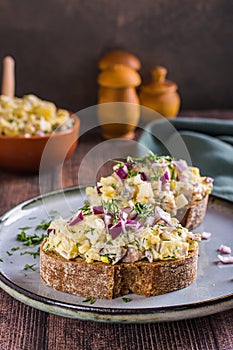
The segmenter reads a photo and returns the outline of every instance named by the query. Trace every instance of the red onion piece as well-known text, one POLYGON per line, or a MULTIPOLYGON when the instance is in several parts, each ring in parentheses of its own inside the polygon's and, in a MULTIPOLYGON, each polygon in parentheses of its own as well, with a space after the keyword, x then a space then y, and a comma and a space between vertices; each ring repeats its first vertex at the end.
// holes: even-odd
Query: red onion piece
POLYGON ((109 227, 110 224, 111 226, 112 220, 112 215, 106 214, 104 216, 104 221, 107 228, 109 227))
POLYGON ((124 163, 124 166, 116 170, 115 172, 120 179, 122 180, 126 179, 126 178, 128 174, 128 169, 126 165, 124 163))
POLYGON ((205 177, 204 182, 209 183, 213 183, 214 179, 210 177, 205 177))
POLYGON ((218 255, 219 260, 224 264, 233 264, 233 256, 226 256, 218 255))
POLYGON ((128 215, 125 211, 121 211, 119 215, 118 215, 120 219, 124 221, 125 223, 126 219, 127 221, 128 215))
POLYGON ((122 221, 119 221, 118 223, 114 225, 109 228, 109 233, 111 234, 112 238, 113 239, 117 238, 120 234, 121 233, 123 232, 122 221))
POLYGON ((173 221, 172 223, 171 216, 169 215, 170 214, 164 211, 164 210, 157 206, 156 205, 155 211, 155 215, 156 215, 155 219, 158 218, 159 218, 165 221, 168 225, 173 226, 173 221))
POLYGON ((150 216, 146 218, 144 225, 147 226, 152 227, 154 224, 156 220, 155 221, 155 217, 151 216, 150 216))
POLYGON ((69 221, 69 225, 72 226, 76 225, 77 224, 81 221, 83 220, 83 216, 82 211, 79 211, 77 215, 69 221))
POLYGON ((104 214, 103 206, 93 206, 93 213, 97 215, 100 214, 104 214))
POLYGON ((152 166, 153 170, 157 171, 160 167, 160 169, 163 168, 167 167, 167 164, 163 163, 153 163, 152 166))
POLYGON ((47 234, 50 235, 55 235, 56 234, 56 230, 51 228, 48 228, 47 230, 47 234))
POLYGON ((176 166, 177 170, 181 173, 186 170, 187 170, 188 167, 186 162, 183 160, 179 160, 171 162, 176 166))
POLYGON ((96 187, 98 195, 99 194, 101 194, 100 188, 101 190, 102 186, 101 185, 97 185, 96 187))
POLYGON ((201 236, 197 236, 191 232, 188 232, 187 236, 191 239, 195 241, 200 241, 200 238, 199 237, 201 236))
POLYGON ((187 177, 184 175, 179 175, 178 178, 178 180, 183 182, 187 180, 187 177))
POLYGON ((204 231, 204 232, 201 233, 201 237, 202 239, 207 240, 211 237, 211 233, 209 232, 204 231))
POLYGON ((166 169, 164 173, 163 174, 160 179, 162 183, 162 185, 165 185, 170 179, 170 172, 166 169))
POLYGON ((129 217, 132 210, 131 207, 124 207, 122 210, 123 212, 127 214, 128 218, 129 217))
POLYGON ((149 181, 149 179, 145 172, 141 172, 139 173, 142 181, 149 181))
POLYGON ((125 227, 130 228, 133 230, 135 230, 139 228, 141 226, 139 222, 135 220, 127 220, 125 223, 125 227))
POLYGON ((220 247, 218 249, 219 252, 223 254, 231 254, 231 248, 227 246, 223 245, 220 245, 220 247))

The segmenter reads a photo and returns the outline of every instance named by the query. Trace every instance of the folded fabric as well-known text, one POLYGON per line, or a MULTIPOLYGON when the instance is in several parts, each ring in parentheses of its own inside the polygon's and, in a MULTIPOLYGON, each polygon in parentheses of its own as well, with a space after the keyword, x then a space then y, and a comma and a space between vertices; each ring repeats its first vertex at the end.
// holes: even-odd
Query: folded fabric
POLYGON ((176 158, 185 159, 189 164, 200 168, 201 175, 214 178, 213 195, 229 200, 233 202, 233 120, 178 118, 173 120, 165 120, 165 119, 153 121, 146 125, 139 140, 139 143, 156 154, 167 154, 176 158))

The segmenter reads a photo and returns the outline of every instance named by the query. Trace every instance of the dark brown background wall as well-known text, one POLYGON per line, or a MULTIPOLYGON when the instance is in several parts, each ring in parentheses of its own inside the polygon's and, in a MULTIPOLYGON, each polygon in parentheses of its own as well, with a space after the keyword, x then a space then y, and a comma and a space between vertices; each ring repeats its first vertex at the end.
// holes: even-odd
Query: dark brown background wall
POLYGON ((37 0, 0 0, 0 59, 9 54, 15 58, 17 84, 15 93, 19 96, 32 92, 46 99, 52 100, 60 106, 76 111, 96 103, 96 91, 97 61, 104 52, 112 48, 126 49, 138 55, 143 64, 141 73, 145 82, 148 78, 149 72, 155 64, 165 65, 169 71, 168 77, 179 85, 183 109, 220 108, 232 108, 233 46, 233 2, 229 0, 145 0, 141 1, 131 0, 37 0))

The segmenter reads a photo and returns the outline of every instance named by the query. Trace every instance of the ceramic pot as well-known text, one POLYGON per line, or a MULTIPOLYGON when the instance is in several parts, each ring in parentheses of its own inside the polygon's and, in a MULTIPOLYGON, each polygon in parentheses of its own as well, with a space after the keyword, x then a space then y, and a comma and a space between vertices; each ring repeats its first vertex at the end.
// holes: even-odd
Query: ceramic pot
POLYGON ((180 98, 177 92, 177 86, 174 82, 166 80, 167 69, 161 66, 157 66, 152 72, 152 82, 148 84, 143 85, 140 90, 140 103, 144 106, 149 108, 157 112, 163 116, 167 118, 174 118, 177 116, 180 106, 180 98))

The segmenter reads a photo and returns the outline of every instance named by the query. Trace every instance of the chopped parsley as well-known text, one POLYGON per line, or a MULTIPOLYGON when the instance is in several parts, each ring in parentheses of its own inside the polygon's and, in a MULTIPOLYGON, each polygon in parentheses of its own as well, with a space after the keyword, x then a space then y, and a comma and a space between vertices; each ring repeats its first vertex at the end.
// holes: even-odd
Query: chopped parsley
POLYGON ((87 216, 92 214, 93 212, 91 207, 88 201, 86 201, 85 205, 81 208, 80 209, 80 210, 84 216, 87 216))
POLYGON ((0 262, 3 262, 3 259, 0 258, 0 262))
POLYGON ((128 173, 128 178, 135 177, 139 174, 139 171, 133 170, 128 173))
POLYGON ((35 258, 40 255, 40 248, 38 248, 38 250, 34 252, 35 251, 29 251, 21 252, 21 254, 19 255, 23 255, 28 254, 34 257, 35 258))
POLYGON ((25 231, 33 227, 27 226, 24 227, 22 227, 18 228, 22 231, 25 231))
POLYGON ((95 302, 95 298, 91 297, 93 298, 87 298, 84 300, 82 301, 85 302, 90 302, 90 304, 94 304, 95 302))
POLYGON ((123 302, 127 303, 132 301, 133 300, 127 297, 124 297, 122 298, 123 302))
POLYGON ((118 215, 120 212, 120 210, 117 204, 115 199, 113 199, 106 201, 102 200, 102 205, 106 214, 111 213, 113 215, 113 219, 114 221, 118 219, 118 215))
POLYGON ((114 257, 117 255, 115 253, 111 253, 101 254, 100 252, 100 256, 102 257, 106 257, 109 261, 111 264, 114 260, 114 257))
POLYGON ((48 221, 48 222, 44 220, 36 227, 36 230, 47 230, 50 225, 51 221, 48 221))
POLYGON ((28 265, 30 264, 25 264, 24 269, 25 270, 29 270, 30 269, 34 271, 35 271, 34 265, 35 267, 36 265, 37 264, 28 265))
POLYGON ((154 206, 151 204, 145 204, 138 202, 137 202, 134 207, 134 209, 137 213, 139 217, 147 217, 153 215, 154 215, 154 206))
POLYGON ((177 173, 176 168, 173 168, 172 172, 171 177, 172 180, 176 180, 177 178, 177 173))
POLYGON ((12 254, 14 253, 11 253, 8 251, 5 252, 10 256, 14 255, 12 254))
POLYGON ((23 230, 21 233, 17 235, 17 240, 21 242, 23 242, 24 245, 29 246, 34 246, 40 244, 44 239, 44 238, 48 236, 45 234, 40 235, 40 236, 36 234, 32 235, 27 235, 23 230))
POLYGON ((94 234, 95 230, 95 228, 91 227, 89 228, 85 230, 84 229, 84 233, 85 235, 89 233, 92 235, 94 234))
POLYGON ((11 251, 16 251, 20 249, 19 247, 13 247, 12 246, 11 251))

